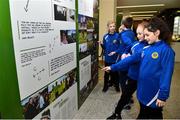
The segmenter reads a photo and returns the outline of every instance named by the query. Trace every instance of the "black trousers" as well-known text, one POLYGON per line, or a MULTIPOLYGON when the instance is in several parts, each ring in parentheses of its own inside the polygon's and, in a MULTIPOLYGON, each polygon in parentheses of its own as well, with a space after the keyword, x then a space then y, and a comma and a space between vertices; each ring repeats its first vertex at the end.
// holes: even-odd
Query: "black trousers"
POLYGON ((162 108, 153 108, 146 106, 139 102, 140 104, 140 112, 137 118, 138 119, 163 119, 162 110, 162 108))
POLYGON ((120 114, 121 114, 121 112, 126 104, 128 104, 131 98, 131 97, 136 90, 137 88, 137 80, 133 80, 129 78, 128 79, 126 86, 125 84, 125 88, 124 93, 123 91, 119 101, 118 102, 118 103, 115 109, 115 113, 120 114))
POLYGON ((119 76, 119 80, 121 88, 121 91, 124 92, 126 88, 126 83, 128 79, 127 73, 129 72, 127 71, 118 71, 119 76))
MULTIPOLYGON (((112 85, 113 84, 114 84, 116 88, 117 86, 119 89, 119 81, 118 77, 119 79, 118 72, 115 72, 111 71, 109 72, 105 72, 104 77, 104 88, 108 88, 108 85, 110 81, 112 85)), ((113 64, 111 63, 106 63, 105 61, 105 66, 109 66, 113 64)))

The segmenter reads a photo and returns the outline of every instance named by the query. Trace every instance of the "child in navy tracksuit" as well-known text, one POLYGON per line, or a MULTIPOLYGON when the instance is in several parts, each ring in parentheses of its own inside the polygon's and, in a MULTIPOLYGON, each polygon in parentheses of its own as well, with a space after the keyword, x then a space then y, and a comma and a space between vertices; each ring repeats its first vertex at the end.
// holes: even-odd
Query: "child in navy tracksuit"
MULTIPOLYGON (((121 96, 120 100, 119 100, 117 105, 115 109, 115 113, 114 113, 109 117, 106 119, 121 119, 121 111, 122 111, 124 106, 128 103, 131 98, 132 94, 134 93, 137 88, 137 81, 139 73, 139 69, 140 63, 138 62, 136 63, 135 63, 129 66, 128 73, 128 80, 126 86, 125 84, 125 89, 121 96)), ((144 26, 147 25, 147 22, 142 22, 142 23, 138 25, 136 32, 137 32, 137 37, 139 40, 140 41, 135 41, 132 46, 131 49, 130 53, 129 55, 128 51, 124 53, 128 53, 122 55, 122 59, 123 59, 128 56, 132 54, 136 54, 138 52, 142 51, 144 46, 148 45, 146 44, 148 43, 144 40, 143 29, 144 31, 144 26)))
POLYGON ((117 64, 112 65, 109 67, 104 68, 104 70, 111 70, 113 71, 117 69, 121 69, 132 63, 140 61, 140 65, 139 74, 137 85, 137 97, 140 104, 140 112, 138 116, 138 119, 161 119, 163 118, 162 111, 163 106, 164 107, 165 103, 169 96, 171 81, 172 76, 174 67, 174 62, 175 54, 171 47, 167 44, 170 36, 170 33, 168 28, 166 24, 160 19, 156 17, 152 18, 147 27, 145 27, 144 34, 147 41, 149 45, 143 48, 143 51, 126 58, 117 64))
MULTIPOLYGON (((134 33, 131 28, 133 24, 133 20, 132 17, 125 17, 122 21, 121 25, 119 29, 119 33, 120 31, 119 36, 121 41, 120 48, 118 52, 119 55, 120 53, 120 57, 125 51, 128 51, 129 52, 132 45, 136 38, 134 33)), ((124 92, 125 88, 126 80, 127 82, 127 78, 128 66, 127 68, 121 71, 119 71, 119 80, 121 87, 122 92, 124 92)))
MULTIPOLYGON (((101 44, 101 45, 104 50, 105 62, 105 66, 109 66, 115 63, 116 63, 117 57, 118 59, 118 54, 111 54, 118 51, 119 51, 120 44, 119 35, 119 34, 115 32, 115 22, 113 21, 108 21, 107 28, 108 26, 108 33, 104 35, 103 40, 103 44, 101 44)), ((118 73, 117 71, 113 72, 112 71, 110 72, 105 72, 104 77, 104 86, 102 91, 105 92, 109 89, 108 88, 109 81, 114 82, 110 84, 114 84, 117 92, 121 91, 120 90, 119 88, 118 73), (110 76, 110 81, 109 79, 110 76)))

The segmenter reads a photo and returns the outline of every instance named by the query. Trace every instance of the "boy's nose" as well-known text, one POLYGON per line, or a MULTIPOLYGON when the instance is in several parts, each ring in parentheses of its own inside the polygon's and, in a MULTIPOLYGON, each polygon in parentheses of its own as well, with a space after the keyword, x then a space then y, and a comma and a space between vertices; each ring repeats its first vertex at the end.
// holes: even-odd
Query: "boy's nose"
POLYGON ((147 37, 145 36, 146 41, 147 39, 147 37))

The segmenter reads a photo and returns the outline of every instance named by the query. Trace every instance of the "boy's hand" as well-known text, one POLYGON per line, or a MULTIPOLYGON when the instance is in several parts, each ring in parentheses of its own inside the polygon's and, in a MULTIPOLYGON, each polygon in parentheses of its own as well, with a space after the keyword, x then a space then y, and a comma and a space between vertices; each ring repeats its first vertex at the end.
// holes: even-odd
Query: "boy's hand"
POLYGON ((126 58, 127 54, 122 54, 121 56, 121 60, 125 58, 126 58))
POLYGON ((165 105, 165 101, 164 101, 157 99, 156 104, 158 107, 164 107, 165 105))
POLYGON ((119 33, 123 31, 124 27, 124 25, 121 25, 118 30, 119 32, 119 33))
POLYGON ((100 44, 103 44, 103 42, 101 41, 96 41, 100 44))
POLYGON ((128 54, 122 54, 121 59, 122 60, 125 58, 130 56, 129 52, 128 54))
POLYGON ((108 72, 111 70, 110 66, 108 66, 101 69, 102 70, 108 72))

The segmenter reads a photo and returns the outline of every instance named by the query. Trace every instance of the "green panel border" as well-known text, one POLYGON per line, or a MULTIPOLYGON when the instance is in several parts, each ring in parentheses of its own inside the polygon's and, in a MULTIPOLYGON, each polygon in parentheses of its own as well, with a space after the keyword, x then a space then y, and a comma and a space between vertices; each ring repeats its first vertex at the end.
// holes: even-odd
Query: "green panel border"
POLYGON ((11 25, 10 19, 10 15, 9 0, 0 0, 0 56, 1 54, 0 61, 0 117, 3 119, 12 118, 23 118, 22 113, 22 108, 20 104, 20 98, 19 94, 18 81, 16 71, 15 60, 13 44, 11 25))
POLYGON ((77 75, 76 73, 77 77, 76 75, 77 85, 77 92, 78 96, 77 94, 78 102, 78 110, 80 107, 80 90, 79 92, 80 85, 79 70, 79 62, 80 58, 79 53, 79 34, 78 19, 78 0, 75 0, 75 4, 76 14, 76 41, 77 39, 76 43, 76 47, 77 61, 76 59, 77 63, 77 75))
MULTIPOLYGON (((78 109, 79 109, 90 94, 95 87, 95 85, 93 87, 90 91, 86 91, 86 94, 85 92, 83 96, 84 96, 83 100, 81 97, 80 90, 80 78, 79 63, 80 59, 81 61, 79 50, 79 43, 80 45, 79 36, 79 32, 78 17, 78 7, 79 9, 78 5, 78 1, 80 0, 75 0, 76 4, 75 6, 76 10, 76 33, 77 47, 76 46, 77 50, 76 49, 77 53, 77 84, 78 100, 78 109)), ((94 17, 94 13, 93 12, 93 17, 91 18, 96 19, 97 19, 98 23, 99 21, 99 9, 98 12, 96 15, 96 17, 94 17)), ((98 29, 97 36, 98 34, 97 39, 98 41, 99 37, 99 23, 97 29, 98 29)), ((99 6, 99 0, 97 0, 98 4, 98 8, 99 6)), ((94 84, 97 84, 98 83, 98 79, 97 82, 94 84)), ((97 54, 98 52, 98 47, 97 49, 97 54)), ((97 55, 97 60, 98 58, 98 53, 97 55)), ((98 65, 98 60, 97 63, 98 65)))

